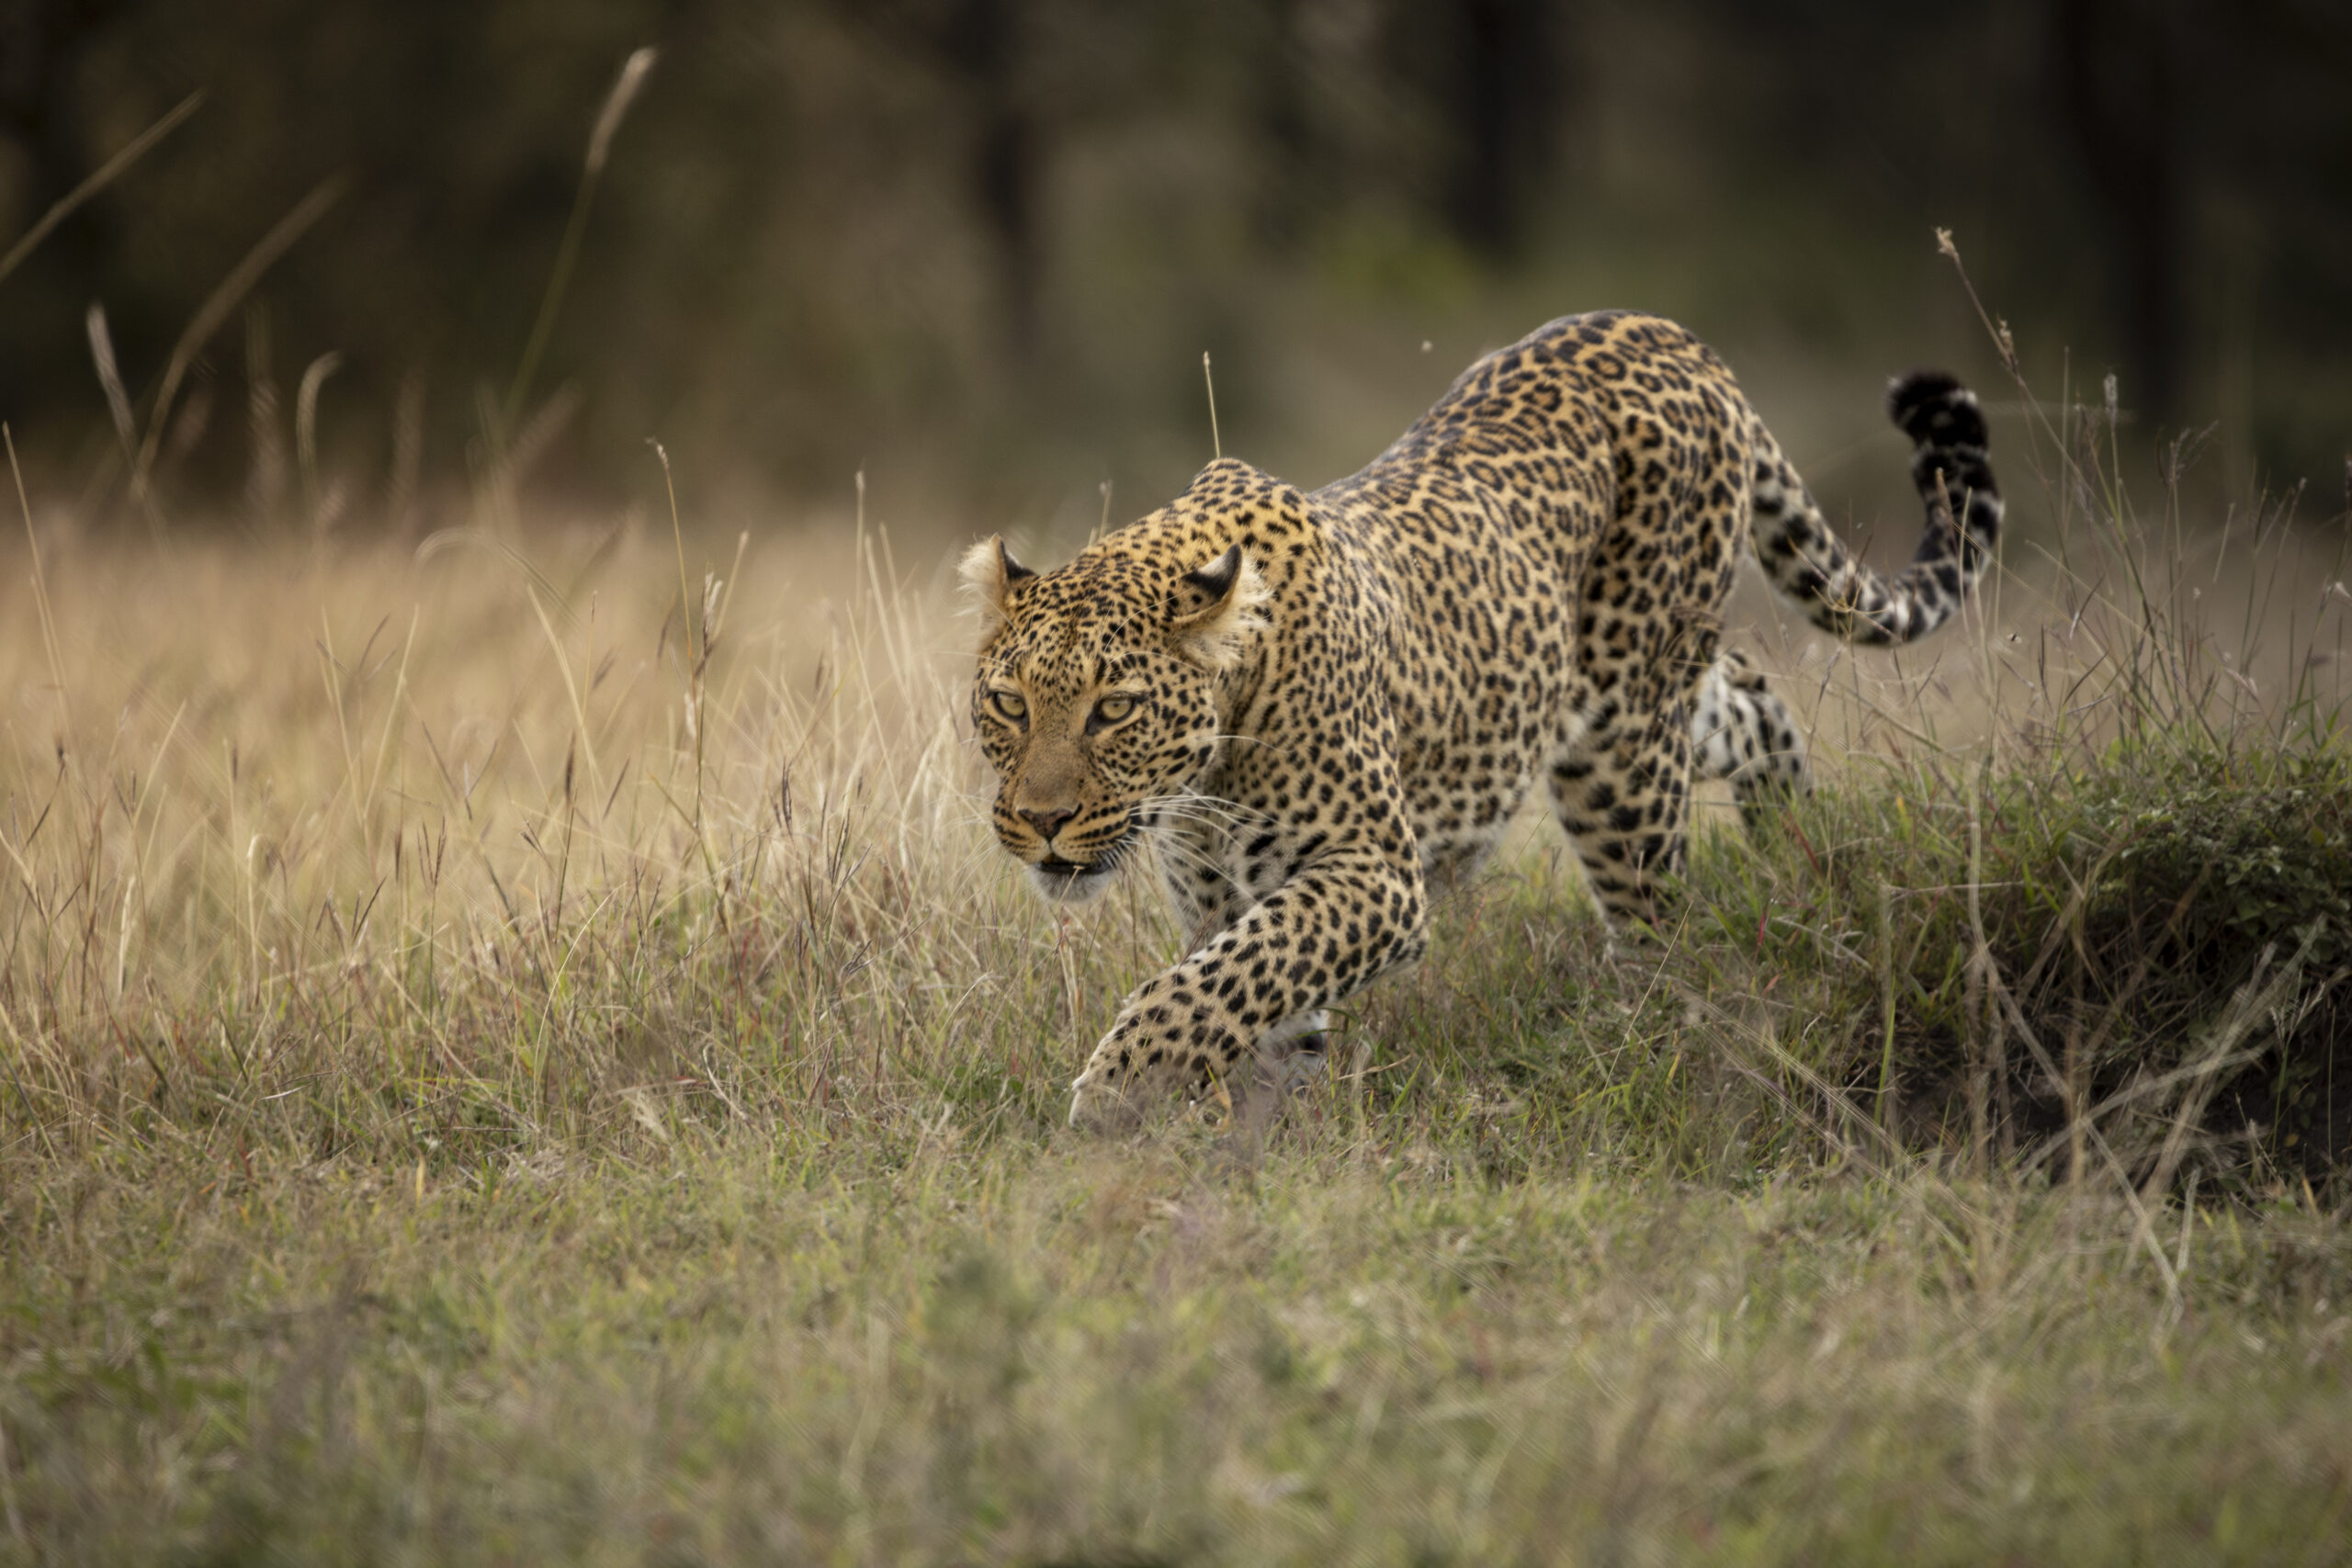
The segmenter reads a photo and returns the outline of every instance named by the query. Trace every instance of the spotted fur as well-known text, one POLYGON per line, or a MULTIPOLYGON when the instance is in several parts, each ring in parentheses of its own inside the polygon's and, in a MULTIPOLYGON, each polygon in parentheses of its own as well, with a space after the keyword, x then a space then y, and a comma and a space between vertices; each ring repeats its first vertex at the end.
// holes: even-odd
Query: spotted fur
POLYGON ((1329 1007, 1424 951, 1430 887, 1475 868, 1540 778, 1608 917, 1638 927, 1656 919, 1660 878, 1679 867, 1692 775, 1728 779, 1751 822, 1804 780, 1803 741, 1787 708, 1743 657, 1719 649, 1720 617, 1743 542, 1818 625, 1857 642, 1908 641, 1949 620, 1985 567, 2002 516, 1981 412, 1969 391, 1941 373, 1917 373, 1893 387, 1889 412, 1910 438, 1928 525, 1912 565, 1883 578, 1838 541, 1720 359, 1682 328, 1649 316, 1607 312, 1561 320, 1477 362, 1400 439, 1357 475, 1306 494, 1234 459, 1214 462, 1174 501, 1043 574, 1018 564, 997 538, 975 547, 964 565, 988 624, 971 702, 975 732, 1001 781, 991 817, 999 839, 1049 898, 1090 897, 1147 840, 1189 941, 1184 957, 1131 995, 1074 1084, 1073 1121, 1113 1113, 1154 1082, 1195 1086, 1262 1052, 1319 1050, 1329 1007))

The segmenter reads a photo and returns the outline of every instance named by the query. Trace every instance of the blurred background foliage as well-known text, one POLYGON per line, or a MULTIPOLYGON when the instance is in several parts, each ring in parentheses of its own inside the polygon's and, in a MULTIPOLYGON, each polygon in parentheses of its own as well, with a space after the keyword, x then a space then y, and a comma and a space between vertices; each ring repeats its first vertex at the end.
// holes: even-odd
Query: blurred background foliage
POLYGON ((86 513, 124 516, 130 459, 93 364, 87 312, 102 304, 135 429, 147 421, 175 343, 257 241, 325 179, 342 194, 206 334, 157 439, 157 493, 177 516, 261 515, 295 504, 287 441, 307 369, 319 457, 347 527, 409 527, 518 433, 498 421, 572 211, 591 127, 631 50, 662 51, 617 135, 528 404, 540 417, 531 483, 570 503, 608 505, 659 493, 647 438, 660 437, 689 482, 752 507, 848 493, 854 473, 983 525, 1082 534, 1114 480, 1117 516, 1144 510, 1208 456, 1199 355, 1213 352, 1225 447, 1309 484, 1365 459, 1476 353, 1563 311, 1624 304, 1674 314, 1721 347, 1795 451, 1830 457, 1876 431, 1875 378, 1921 360, 1951 363, 2002 397, 1998 364, 1931 231, 1953 230, 1986 302, 2011 321, 2038 393, 2089 397, 2112 368, 2139 434, 2206 429, 2215 494, 2315 485, 2313 514, 2337 512, 2352 414, 2352 14, 2327 0, 2011 0, 1925 7, 1814 0, 0 0, 0 243, 11 243, 95 168, 194 90, 201 108, 0 280, 0 412, 46 476, 78 485, 86 513))

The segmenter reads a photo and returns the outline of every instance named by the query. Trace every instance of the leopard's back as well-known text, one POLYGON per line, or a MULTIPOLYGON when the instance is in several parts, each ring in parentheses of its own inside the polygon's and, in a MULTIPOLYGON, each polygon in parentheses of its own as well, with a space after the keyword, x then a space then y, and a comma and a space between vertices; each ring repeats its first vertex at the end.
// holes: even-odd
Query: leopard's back
POLYGON ((1639 692, 1629 669, 1676 658, 1712 659, 1712 633, 1702 626, 1727 592, 1745 529, 1753 415, 1723 362, 1686 330, 1653 316, 1611 312, 1561 319, 1471 366, 1429 412, 1363 470, 1315 494, 1344 551, 1386 586, 1385 686, 1397 717, 1400 758, 1427 863, 1464 870, 1487 850, 1535 783, 1614 704, 1674 702, 1675 692, 1639 692))

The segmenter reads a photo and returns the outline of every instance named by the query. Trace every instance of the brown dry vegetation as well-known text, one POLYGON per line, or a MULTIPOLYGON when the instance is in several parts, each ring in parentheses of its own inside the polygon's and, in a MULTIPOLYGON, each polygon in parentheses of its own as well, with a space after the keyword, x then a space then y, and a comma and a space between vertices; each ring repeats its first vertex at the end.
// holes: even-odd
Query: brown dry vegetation
POLYGON ((1711 837, 1692 870, 1688 925, 1663 949, 1611 951, 1543 829, 1442 912, 1432 959, 1350 1012, 1336 1063, 1260 1145, 1191 1111, 1119 1142, 1061 1128, 1064 1084, 1122 995, 1175 940, 1139 885, 1066 920, 1028 899, 987 837, 960 723, 962 623, 929 553, 894 562, 878 528, 697 544, 662 526, 568 533, 494 519, 429 547, 94 542, 41 515, 0 585, 0 1562, 2340 1562, 2352 1487, 2352 1243, 2326 1159, 2286 1144, 2291 1087, 2329 1096, 2342 999, 2343 750, 2331 728, 2342 596, 2269 518, 2207 554, 2133 514, 2073 417, 2016 435, 2018 491, 2050 474, 2048 514, 2019 528, 1990 612, 1903 665, 1767 640, 1814 720, 1831 784, 1764 841, 1711 837), (2278 595, 2265 650, 2211 630, 2222 586, 2278 595))

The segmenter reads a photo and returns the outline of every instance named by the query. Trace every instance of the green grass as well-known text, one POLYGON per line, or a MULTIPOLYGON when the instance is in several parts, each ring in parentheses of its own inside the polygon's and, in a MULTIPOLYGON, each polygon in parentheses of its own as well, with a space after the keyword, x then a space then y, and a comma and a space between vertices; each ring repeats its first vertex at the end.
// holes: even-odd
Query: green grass
MULTIPOLYGON (((1176 940, 1139 886, 1064 921, 1018 888, 979 820, 978 764, 955 732, 963 630, 876 546, 739 549, 682 639, 672 537, 503 532, 424 556, 194 546, 127 551, 47 525, 38 570, 8 574, 0 665, 14 693, 0 781, 0 1562, 2339 1562, 2352 1530, 2352 1230, 2342 1214, 2333 1073, 2346 1004, 2346 763, 2313 671, 2341 616, 2229 663, 2188 607, 2209 561, 2175 544, 2164 586, 2120 575, 2128 515, 2067 519, 2044 571, 2025 532, 1986 621, 1934 666, 1795 664, 1828 782, 1760 839, 1703 834, 1672 941, 1612 947, 1544 834, 1441 908, 1431 960, 1348 1009, 1330 1066, 1261 1141, 1187 1109, 1110 1140, 1065 1129, 1066 1081, 1124 995, 1176 940)), ((2095 479, 2091 447, 2070 423, 2038 457, 2095 479)))
POLYGON ((1849 1171, 1688 1183, 1605 1157, 1503 1180, 1485 1171, 1476 1133, 1358 1144, 1328 1113, 1245 1178, 1221 1172, 1199 1138, 1108 1147, 1036 1134, 990 1137, 951 1117, 795 1134, 690 1128, 601 1142, 487 1184, 376 1166, 175 1149, 119 1158, 11 1215, 9 1429, 20 1537, 67 1561, 1420 1561, 1930 1562, 2337 1561, 2351 1476, 2343 1359, 2347 1253, 2340 1223, 2293 1204, 2165 1216, 2190 1304, 2179 1314, 2126 1249, 2117 1204, 1913 1168, 1888 1181, 1849 1171))

